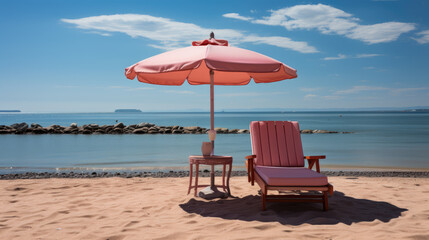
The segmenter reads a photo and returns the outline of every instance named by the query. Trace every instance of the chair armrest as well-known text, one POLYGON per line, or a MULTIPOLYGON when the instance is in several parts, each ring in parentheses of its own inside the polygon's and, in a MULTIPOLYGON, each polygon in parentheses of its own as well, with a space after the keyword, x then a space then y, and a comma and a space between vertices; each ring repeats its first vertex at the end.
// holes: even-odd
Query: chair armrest
POLYGON ((314 164, 316 164, 316 171, 320 173, 320 170, 319 159, 325 159, 326 157, 325 155, 321 155, 319 156, 304 156, 305 160, 306 158, 308 162, 308 168, 311 169, 313 168, 314 164))
POLYGON ((308 159, 306 160, 311 159, 324 159, 327 157, 324 155, 320 155, 318 156, 305 156, 305 159, 308 159))
POLYGON ((248 175, 248 182, 251 182, 251 185, 254 185, 254 160, 256 157, 256 155, 250 155, 245 157, 247 159, 245 163, 246 163, 246 167, 248 175))

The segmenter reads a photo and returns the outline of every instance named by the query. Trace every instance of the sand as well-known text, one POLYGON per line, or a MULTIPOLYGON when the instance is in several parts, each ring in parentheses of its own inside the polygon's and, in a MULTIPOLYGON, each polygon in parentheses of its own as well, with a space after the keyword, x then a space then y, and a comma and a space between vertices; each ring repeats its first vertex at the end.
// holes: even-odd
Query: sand
MULTIPOLYGON (((188 178, 125 178, 0 180, 0 239, 201 239, 429 239, 429 178, 404 178, 330 177, 329 181, 335 186, 335 193, 329 200, 330 211, 323 212, 321 204, 313 203, 269 203, 266 211, 260 211, 260 198, 257 194, 258 188, 247 183, 247 177, 232 177, 231 182, 231 191, 236 198, 207 201, 187 194, 188 178)), ((200 182, 210 180, 207 178, 201 178, 200 182)))

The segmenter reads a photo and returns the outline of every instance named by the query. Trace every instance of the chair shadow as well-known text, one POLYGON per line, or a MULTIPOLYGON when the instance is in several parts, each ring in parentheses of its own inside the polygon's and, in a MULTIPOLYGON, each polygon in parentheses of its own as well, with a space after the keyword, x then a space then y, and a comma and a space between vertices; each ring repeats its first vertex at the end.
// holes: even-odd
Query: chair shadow
POLYGON ((209 201, 195 199, 191 199, 186 203, 179 205, 185 212, 190 213, 198 214, 204 217, 215 217, 232 220, 271 222, 278 222, 284 225, 297 225, 306 224, 322 225, 343 223, 349 225, 360 222, 370 222, 375 220, 379 220, 383 222, 388 222, 393 219, 401 216, 401 213, 409 209, 400 208, 387 202, 383 202, 364 199, 359 199, 346 196, 341 192, 335 191, 333 196, 329 197, 329 211, 322 211, 322 203, 267 203, 267 211, 261 211, 261 200, 260 196, 250 195, 240 198, 224 199, 209 201))

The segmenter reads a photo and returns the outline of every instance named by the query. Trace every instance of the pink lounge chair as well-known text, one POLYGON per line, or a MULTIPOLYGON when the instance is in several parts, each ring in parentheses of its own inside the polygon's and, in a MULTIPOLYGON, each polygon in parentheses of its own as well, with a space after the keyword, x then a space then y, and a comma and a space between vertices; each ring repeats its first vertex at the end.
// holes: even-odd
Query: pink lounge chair
POLYGON ((256 180, 261 189, 262 201, 262 210, 266 210, 266 201, 278 202, 282 201, 287 202, 322 202, 324 211, 328 210, 328 201, 327 194, 333 195, 333 186, 329 184, 326 176, 320 173, 319 159, 324 159, 326 156, 304 156, 301 141, 299 126, 298 122, 278 121, 253 121, 250 125, 252 148, 253 155, 247 156, 246 165, 248 173, 248 180, 253 185, 256 180), (288 194, 268 195, 268 190, 289 191, 311 191, 306 194, 288 194), (304 167, 304 159, 308 160, 308 168, 304 167), (311 170, 314 165, 316 165, 316 171, 311 170))

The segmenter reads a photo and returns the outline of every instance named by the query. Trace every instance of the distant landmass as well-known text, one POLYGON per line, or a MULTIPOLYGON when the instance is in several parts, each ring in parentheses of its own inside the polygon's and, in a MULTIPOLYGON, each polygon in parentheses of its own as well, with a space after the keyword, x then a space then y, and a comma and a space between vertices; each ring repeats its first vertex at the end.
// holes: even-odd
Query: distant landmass
POLYGON ((139 109, 117 109, 116 108, 115 113, 140 113, 143 112, 139 109))
POLYGON ((0 110, 0 112, 21 112, 21 110, 0 110))

